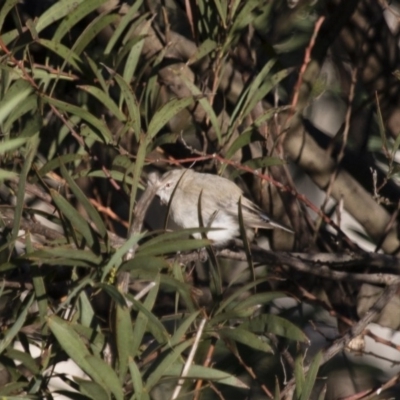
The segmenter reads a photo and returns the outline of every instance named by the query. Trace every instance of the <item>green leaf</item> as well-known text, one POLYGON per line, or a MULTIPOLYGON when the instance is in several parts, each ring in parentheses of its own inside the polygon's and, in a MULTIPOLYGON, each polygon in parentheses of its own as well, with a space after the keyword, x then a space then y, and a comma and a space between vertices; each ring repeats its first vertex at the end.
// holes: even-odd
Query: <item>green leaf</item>
POLYGON ((26 320, 29 309, 32 304, 34 299, 34 295, 32 294, 26 298, 23 305, 13 325, 7 330, 3 333, 3 337, 0 341, 0 354, 2 354, 5 349, 10 345, 12 341, 20 331, 24 324, 26 320))
POLYGON ((114 370, 102 359, 98 357, 91 355, 86 356, 86 360, 92 368, 100 378, 102 383, 102 387, 104 387, 110 392, 114 395, 117 400, 123 400, 124 398, 123 390, 118 378, 114 370))
MULTIPOLYGON (((40 322, 43 326, 45 322, 45 318, 47 315, 48 306, 48 302, 46 288, 43 277, 43 270, 41 270, 40 266, 35 265, 31 265, 32 279, 34 289, 35 293, 35 297, 38 304, 40 322)), ((33 253, 33 248, 30 233, 26 233, 26 254, 33 253)))
POLYGON ((255 131, 251 130, 253 131, 249 131, 241 133, 234 141, 231 145, 226 153, 225 158, 227 159, 231 159, 235 154, 238 150, 250 144, 260 140, 263 139, 259 133, 255 131))
POLYGON ((186 319, 182 321, 178 328, 175 332, 166 346, 172 346, 172 347, 178 344, 184 339, 187 334, 188 331, 194 322, 200 314, 200 311, 197 311, 190 314, 186 319))
MULTIPOLYGON (((186 379, 207 380, 217 384, 222 384, 231 386, 242 389, 249 389, 249 386, 235 376, 223 371, 214 368, 210 368, 199 365, 192 365, 189 369, 188 373, 185 377, 186 379)), ((183 365, 175 362, 175 363, 171 365, 167 372, 166 376, 181 377, 183 365)))
POLYGON ((175 292, 179 293, 179 295, 186 306, 188 311, 192 313, 196 311, 197 307, 193 303, 191 287, 187 283, 181 282, 174 278, 170 277, 165 274, 161 274, 161 283, 163 288, 166 289, 172 290, 175 292))
POLYGON ((233 340, 237 342, 241 343, 258 351, 262 351, 268 353, 273 353, 271 346, 267 342, 263 341, 260 337, 249 331, 241 328, 235 328, 226 328, 218 329, 217 333, 219 334, 222 339, 226 339, 233 340))
POLYGON ((166 254, 174 253, 178 252, 189 251, 206 247, 206 246, 210 245, 210 241, 207 239, 184 239, 177 241, 169 241, 161 243, 156 246, 142 250, 138 249, 138 255, 143 256, 150 256, 166 254))
POLYGON ((81 3, 87 0, 77 0, 72 2, 69 0, 58 0, 54 5, 49 8, 41 15, 37 21, 36 26, 36 31, 39 33, 47 27, 58 20, 63 18, 71 13, 78 7, 80 3, 81 3))
POLYGON ((129 250, 130 250, 146 235, 144 233, 136 235, 132 235, 121 247, 117 249, 108 262, 103 268, 103 271, 101 281, 104 282, 110 272, 112 268, 118 269, 122 263, 123 258, 129 250))
POLYGON ((42 96, 44 101, 63 111, 68 113, 74 115, 78 116, 84 120, 92 126, 101 134, 101 138, 106 145, 112 142, 112 135, 107 126, 105 122, 98 118, 93 115, 83 108, 61 101, 45 95, 42 96))
POLYGON ((91 355, 80 337, 72 327, 73 325, 54 315, 48 318, 48 325, 51 331, 63 349, 72 360, 86 373, 106 390, 107 390, 107 385, 103 382, 103 378, 91 364, 89 361, 91 355))
POLYGON ((62 176, 67 182, 72 192, 73 192, 77 199, 84 208, 89 217, 94 223, 100 235, 103 239, 107 237, 107 231, 103 221, 98 212, 90 202, 87 197, 76 183, 71 177, 61 161, 60 167, 62 176))
POLYGON ((1 169, 0 170, 0 182, 4 180, 8 180, 18 178, 19 174, 16 172, 8 171, 1 169))
POLYGON ((196 97, 198 101, 205 111, 211 123, 216 135, 219 144, 221 143, 222 139, 220 124, 213 108, 208 100, 198 88, 186 77, 183 74, 181 77, 185 84, 192 94, 196 97))
MULTIPOLYGON (((287 164, 287 162, 281 158, 277 157, 266 156, 266 157, 252 159, 245 162, 242 165, 246 166, 254 170, 265 168, 273 166, 282 165, 287 164)), ((232 180, 246 172, 247 171, 241 170, 234 170, 230 176, 232 180)))
POLYGON ((116 345, 118 353, 118 374, 121 382, 125 382, 125 377, 128 369, 129 361, 133 362, 130 356, 130 352, 126 349, 131 349, 133 344, 133 330, 130 310, 128 307, 124 307, 116 303, 115 325, 116 345))
POLYGON ((50 193, 54 202, 61 213, 70 221, 72 226, 79 232, 80 232, 85 239, 89 247, 96 251, 95 249, 99 250, 100 246, 98 240, 95 233, 90 226, 83 216, 71 205, 69 201, 62 196, 54 189, 50 189, 50 193))
POLYGON ((315 383, 319 369, 320 366, 322 361, 323 356, 321 351, 314 356, 306 375, 304 383, 303 390, 302 389, 300 400, 307 400, 311 398, 312 389, 314 388, 315 383))
POLYGON ((165 328, 157 317, 151 312, 158 294, 160 277, 158 274, 154 282, 155 286, 148 293, 143 303, 135 299, 135 298, 128 294, 127 298, 131 301, 134 308, 139 311, 138 315, 135 322, 133 338, 133 343, 130 354, 132 357, 136 356, 145 331, 148 329, 159 343, 164 343, 169 339, 169 335, 165 328))
MULTIPOLYGON (((278 298, 288 297, 286 296, 288 295, 283 292, 267 292, 265 293, 261 293, 253 294, 248 297, 245 299, 240 301, 237 305, 233 307, 233 309, 240 308, 238 309, 243 308, 243 309, 260 305, 265 305, 278 298)), ((228 310, 231 307, 227 307, 228 310)))
MULTIPOLYGON (((74 379, 79 385, 79 390, 82 394, 87 396, 91 399, 102 400, 110 400, 110 396, 104 388, 96 382, 84 380, 79 378, 74 378, 74 379)), ((86 399, 81 399, 84 400, 86 399)))
POLYGON ((91 303, 89 300, 88 295, 86 292, 82 291, 79 296, 78 303, 79 305, 80 321, 83 326, 92 326, 93 323, 95 319, 95 314, 91 303))
POLYGON ((193 64, 207 55, 217 48, 217 43, 213 40, 209 38, 207 38, 197 49, 195 53, 190 57, 186 64, 189 65, 193 64))
MULTIPOLYGON (((24 101, 15 109, 12 112, 4 123, 3 128, 4 132, 9 132, 11 128, 13 123, 27 113, 33 110, 36 110, 38 105, 38 99, 36 95, 35 93, 35 95, 31 95, 24 99, 24 101)), ((1 148, 0 146, 0 150, 1 152, 1 148)))
POLYGON ((10 139, 3 142, 0 142, 0 155, 4 155, 5 153, 13 151, 19 149, 26 142, 28 138, 23 138, 19 137, 21 138, 10 139))
POLYGON ((73 248, 69 245, 65 246, 60 246, 52 248, 44 248, 25 255, 25 258, 32 261, 36 261, 45 263, 49 263, 53 265, 58 263, 64 265, 67 260, 72 260, 72 265, 76 265, 74 263, 78 261, 84 261, 88 263, 92 266, 98 265, 102 262, 102 257, 88 250, 82 250, 73 248))
POLYGON ((3 37, 3 32, 2 28, 3 28, 4 21, 7 15, 19 2, 19 0, 6 0, 3 4, 3 6, 0 11, 0 31, 2 34, 3 37))
POLYGON ((17 199, 16 206, 14 214, 14 223, 11 235, 11 242, 13 243, 17 238, 23 211, 25 203, 25 191, 26 181, 33 162, 33 160, 37 153, 37 149, 39 144, 39 136, 36 132, 27 142, 25 158, 23 166, 20 175, 18 184, 17 199))
POLYGON ((382 146, 386 154, 388 154, 388 146, 387 142, 386 133, 384 122, 379 101, 379 98, 377 94, 376 95, 377 110, 378 122, 379 131, 382 141, 382 146))
MULTIPOLYGON (((241 296, 257 286, 269 280, 269 278, 261 278, 251 282, 250 282, 242 286, 236 290, 229 296, 223 300, 220 304, 218 309, 215 311, 214 315, 217 315, 226 309, 233 308, 236 303, 234 303, 234 306, 230 307, 230 303, 231 304, 236 300, 241 302, 243 300, 237 300, 243 297, 241 296)), ((280 292, 271 292, 276 294, 277 298, 282 297, 280 292)))
POLYGON ((15 361, 20 361, 22 365, 35 375, 41 373, 41 372, 36 361, 35 360, 30 354, 23 351, 20 351, 14 348, 8 348, 5 353, 5 356, 15 361))
POLYGON ((66 62, 68 63, 79 72, 82 72, 81 67, 82 61, 78 55, 71 49, 67 47, 60 43, 56 43, 50 40, 44 39, 42 38, 35 41, 50 50, 62 58, 66 62))
POLYGON ((85 0, 72 10, 63 18, 61 22, 58 26, 52 40, 56 42, 60 42, 67 32, 71 31, 71 30, 75 25, 89 14, 94 11, 104 3, 108 0, 85 0))
MULTIPOLYGON (((197 233, 204 233, 209 232, 213 228, 189 228, 191 229, 186 229, 170 232, 166 232, 162 234, 158 235, 142 244, 138 249, 138 253, 144 252, 149 249, 155 248, 159 245, 165 242, 178 241, 176 240, 186 239, 190 235, 197 233)), ((210 244, 210 242, 207 243, 210 244)), ((158 253, 161 254, 163 253, 158 253)))
POLYGON ((300 400, 301 396, 302 391, 303 392, 304 388, 305 378, 303 362, 303 354, 298 354, 295 361, 295 366, 294 375, 296 384, 295 391, 296 395, 296 399, 300 400))
POLYGON ((129 370, 132 378, 132 383, 134 391, 134 395, 136 400, 145 400, 141 398, 143 393, 144 395, 143 388, 143 383, 139 368, 138 367, 132 358, 130 358, 129 366, 129 370))
POLYGON ((135 0, 134 4, 130 5, 128 12, 122 17, 112 36, 110 38, 104 51, 104 54, 107 55, 111 53, 111 51, 128 25, 132 23, 133 18, 142 4, 143 0, 135 0))
POLYGON ((101 282, 96 285, 96 288, 99 288, 106 292, 114 302, 118 305, 122 306, 126 306, 127 304, 125 298, 121 292, 117 288, 117 287, 112 284, 105 282, 101 282))
POLYGON ((177 114, 184 109, 193 103, 193 97, 187 97, 189 98, 177 99, 173 99, 168 102, 161 107, 155 114, 149 124, 148 129, 148 135, 147 140, 149 141, 156 136, 159 131, 177 114))
POLYGON ((293 340, 306 343, 309 343, 309 340, 302 330, 288 320, 278 316, 270 314, 263 314, 255 317, 251 320, 243 323, 241 326, 243 328, 259 334, 272 333, 293 340))
POLYGON ((28 97, 32 93, 33 89, 29 83, 19 78, 7 91, 5 95, 0 102, 0 126, 10 114, 16 112, 20 106, 28 97))
POLYGON ((159 361, 157 366, 153 372, 149 376, 145 384, 145 390, 149 392, 154 386, 158 384, 163 376, 169 375, 171 368, 175 363, 177 359, 181 357, 182 352, 183 352, 189 347, 193 345, 194 339, 190 339, 170 349, 169 354, 164 354, 169 352, 167 351, 163 353, 159 357, 159 361))
POLYGON ((119 75, 120 74, 115 74, 114 76, 121 90, 121 100, 123 99, 127 107, 130 119, 127 123, 132 125, 137 142, 140 136, 141 130, 141 121, 139 105, 137 101, 136 97, 131 87, 124 78, 119 75))
POLYGON ((109 94, 98 88, 94 86, 84 85, 78 85, 77 87, 89 93, 103 104, 119 121, 124 122, 126 121, 126 117, 123 113, 118 107, 109 94))
POLYGON ((118 14, 105 15, 102 13, 91 21, 82 32, 74 44, 73 48, 78 57, 88 45, 93 42, 94 38, 102 31, 109 26, 115 24, 120 18, 118 14))
POLYGON ((247 0, 242 8, 238 12, 233 19, 234 22, 229 32, 229 36, 233 36, 233 34, 239 31, 249 25, 254 18, 253 11, 261 2, 258 0, 247 0))
POLYGON ((82 154, 63 154, 49 161, 41 167, 38 173, 40 177, 44 177, 47 173, 53 171, 63 165, 70 163, 77 163, 82 161, 87 162, 89 162, 89 158, 88 155, 82 154))
POLYGON ((141 55, 145 37, 147 33, 150 28, 152 22, 152 18, 144 24, 141 30, 136 34, 142 38, 134 44, 131 49, 127 58, 122 76, 127 82, 131 81, 134 74, 141 55))

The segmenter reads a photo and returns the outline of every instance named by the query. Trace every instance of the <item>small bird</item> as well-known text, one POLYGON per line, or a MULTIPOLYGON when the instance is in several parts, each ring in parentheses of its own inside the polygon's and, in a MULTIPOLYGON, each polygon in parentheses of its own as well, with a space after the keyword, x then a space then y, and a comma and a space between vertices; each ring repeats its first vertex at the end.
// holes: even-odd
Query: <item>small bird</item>
MULTIPOLYGON (((207 173, 200 173, 190 169, 174 169, 163 174, 156 183, 157 187, 156 194, 163 204, 168 204, 171 199, 170 210, 171 217, 176 224, 183 228, 195 228, 201 226, 198 216, 199 204, 199 199, 201 195, 201 202, 202 222, 204 227, 213 228, 218 228, 218 230, 211 230, 206 233, 208 239, 212 241, 215 246, 222 246, 240 235, 239 218, 239 200, 241 199, 242 214, 247 236, 252 239, 255 228, 271 229, 276 227, 292 233, 294 232, 286 227, 271 220, 256 204, 244 197, 241 189, 233 182, 223 177, 207 173)), ((194 233, 194 238, 201 238, 201 233, 194 233)))

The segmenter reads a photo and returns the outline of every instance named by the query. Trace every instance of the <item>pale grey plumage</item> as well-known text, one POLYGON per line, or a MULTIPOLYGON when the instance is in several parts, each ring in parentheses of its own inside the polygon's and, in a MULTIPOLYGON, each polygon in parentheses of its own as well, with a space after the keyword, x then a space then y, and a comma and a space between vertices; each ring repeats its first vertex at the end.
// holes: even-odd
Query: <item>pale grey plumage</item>
MULTIPOLYGON (((214 231, 207 232, 207 237, 216 245, 222 245, 240 235, 238 212, 238 203, 241 198, 243 220, 248 236, 252 238, 252 232, 255 228, 270 229, 277 227, 290 232, 293 232, 284 226, 270 220, 257 205, 243 196, 243 192, 234 182, 219 176, 206 173, 201 173, 188 169, 175 169, 165 173, 157 182, 157 194, 160 198, 162 203, 168 204, 173 194, 170 209, 171 217, 177 225, 183 228, 192 228, 199 227, 198 212, 199 197, 201 193, 202 220, 205 227, 220 228, 214 231)), ((194 237, 202 237, 199 233, 194 237)))

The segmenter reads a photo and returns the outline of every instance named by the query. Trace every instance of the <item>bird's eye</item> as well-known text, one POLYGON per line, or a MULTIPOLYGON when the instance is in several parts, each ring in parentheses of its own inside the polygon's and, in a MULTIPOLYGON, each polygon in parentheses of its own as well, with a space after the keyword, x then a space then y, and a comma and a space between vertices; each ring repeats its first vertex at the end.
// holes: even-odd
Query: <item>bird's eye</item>
POLYGON ((172 185, 171 184, 169 181, 168 184, 167 182, 165 187, 168 188, 172 185))

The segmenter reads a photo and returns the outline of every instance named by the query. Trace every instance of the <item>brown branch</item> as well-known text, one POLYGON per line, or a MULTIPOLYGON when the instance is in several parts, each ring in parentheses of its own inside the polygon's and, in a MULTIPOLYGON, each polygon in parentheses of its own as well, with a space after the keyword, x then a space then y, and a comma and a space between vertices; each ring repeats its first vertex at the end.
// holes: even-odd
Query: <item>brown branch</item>
MULTIPOLYGON (((398 286, 400 283, 400 278, 397 276, 397 281, 385 288, 381 295, 371 308, 367 312, 361 320, 351 328, 350 328, 348 332, 326 349, 323 354, 321 365, 323 365, 341 351, 343 351, 350 341, 362 333, 368 324, 374 320, 374 319, 384 308, 391 300, 398 290, 398 286)), ((281 398, 285 398, 286 394, 294 389, 296 383, 294 378, 292 378, 284 389, 281 394, 281 398)), ((309 365, 304 367, 304 373, 308 373, 309 365)))

